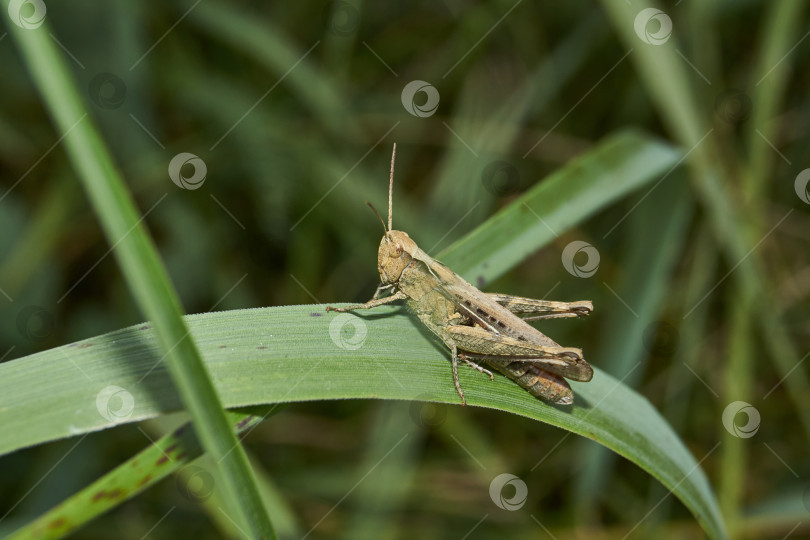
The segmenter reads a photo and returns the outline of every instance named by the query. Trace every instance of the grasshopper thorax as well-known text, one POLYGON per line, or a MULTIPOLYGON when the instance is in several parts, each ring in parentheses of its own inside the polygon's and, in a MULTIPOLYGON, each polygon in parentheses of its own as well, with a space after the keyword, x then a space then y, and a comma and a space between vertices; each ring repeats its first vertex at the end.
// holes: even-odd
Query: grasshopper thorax
POLYGON ((412 255, 418 248, 414 241, 404 231, 393 230, 385 233, 380 243, 378 254, 378 269, 382 284, 386 285, 390 284, 394 284, 398 282, 402 273, 412 260, 412 255))

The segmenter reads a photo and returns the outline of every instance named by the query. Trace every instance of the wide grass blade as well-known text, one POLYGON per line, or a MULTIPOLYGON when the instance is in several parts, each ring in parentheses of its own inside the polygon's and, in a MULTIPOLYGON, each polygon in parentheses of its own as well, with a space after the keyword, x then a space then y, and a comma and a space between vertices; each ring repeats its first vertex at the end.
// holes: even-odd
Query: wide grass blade
MULTIPOLYGON (((298 401, 373 398, 419 400, 429 395, 437 402, 458 404, 445 349, 422 332, 402 308, 383 307, 363 318, 347 314, 326 314, 321 306, 304 305, 189 315, 186 320, 226 407, 298 401)), ((155 334, 149 327, 135 326, 0 365, 0 393, 3 397, 0 441, 0 453, 60 437, 73 436, 182 409, 164 365, 157 362, 161 355, 155 334), (106 420, 97 410, 94 397, 99 389, 116 384, 132 396, 130 415, 117 421, 106 420), (20 390, 24 388, 42 389, 34 395, 20 390), (90 382, 82 372, 94 374, 90 382)), ((723 527, 709 484, 693 457, 647 400, 596 367, 593 381, 574 385, 576 404, 568 410, 544 404, 501 376, 492 381, 473 370, 465 369, 459 374, 469 404, 510 412, 542 421, 600 442, 655 476, 695 514, 711 537, 723 537, 723 527)), ((708 456, 715 447, 703 449, 702 459, 708 456)), ((118 403, 109 404, 113 413, 117 410, 118 403)))

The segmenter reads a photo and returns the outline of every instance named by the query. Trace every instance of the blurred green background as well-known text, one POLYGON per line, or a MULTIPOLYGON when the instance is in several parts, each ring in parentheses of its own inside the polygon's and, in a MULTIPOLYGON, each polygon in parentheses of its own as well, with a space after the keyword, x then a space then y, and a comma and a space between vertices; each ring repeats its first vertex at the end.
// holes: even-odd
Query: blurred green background
MULTIPOLYGON (((658 5, 665 17, 638 19, 641 2, 460 2, 400 4, 347 2, 86 2, 48 2, 51 37, 59 45, 146 221, 187 313, 279 305, 366 301, 378 283, 375 260, 381 231, 365 200, 384 211, 392 142, 398 143, 393 222, 434 256, 534 184, 616 131, 635 126, 689 153, 682 166, 560 237, 484 290, 540 298, 594 301, 595 312, 586 323, 539 325, 560 343, 583 348, 587 359, 648 397, 700 461, 720 440, 724 444, 701 463, 715 489, 732 536, 742 538, 800 538, 810 530, 807 393, 805 355, 810 347, 808 193, 801 176, 808 144, 808 20, 803 1, 673 2, 658 5), (575 277, 562 265, 562 250, 575 239, 591 243, 599 252, 599 271, 591 278, 575 277), (199 156, 208 172, 198 189, 181 189, 168 177, 169 162, 182 151, 199 156), (736 400, 753 405, 761 420, 754 437, 724 429, 723 412, 736 400), (682 62, 677 69, 648 60, 657 38, 668 42, 682 62), (440 99, 435 107, 428 92, 402 93, 410 81, 426 81, 440 99), (717 223, 728 207, 739 219, 724 228, 717 223), (713 184, 725 189, 719 199, 708 194, 713 184), (690 95, 687 105, 671 98, 690 95)), ((702 533, 690 514, 644 471, 591 443, 544 424, 488 410, 437 405, 342 401, 290 405, 252 432, 244 444, 289 507, 288 537, 330 538, 368 538, 548 538, 699 537, 702 533), (520 513, 494 507, 487 491, 493 476, 510 472, 529 483, 528 501, 520 513), (416 432, 392 461, 364 476, 399 436, 390 429, 403 424, 416 432)), ((142 320, 93 212, 6 26, 13 23, 3 15, 0 90, 0 362, 127 326, 142 320)), ((74 453, 71 439, 0 457, 0 516, 0 533, 11 532, 148 445, 137 425, 91 434, 74 453)), ((79 538, 122 538, 221 537, 202 507, 184 498, 173 481, 167 480, 76 532, 79 538)))

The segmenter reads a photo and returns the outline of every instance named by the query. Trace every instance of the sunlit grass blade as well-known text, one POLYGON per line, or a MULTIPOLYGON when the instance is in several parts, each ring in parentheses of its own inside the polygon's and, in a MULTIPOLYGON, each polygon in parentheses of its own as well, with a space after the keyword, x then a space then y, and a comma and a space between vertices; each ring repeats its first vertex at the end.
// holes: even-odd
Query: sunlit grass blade
MULTIPOLYGON (((227 408, 264 403, 356 398, 415 399, 429 393, 438 402, 458 404, 445 351, 421 332, 402 309, 382 307, 364 319, 349 314, 336 315, 323 312, 323 306, 293 306, 192 315, 186 319, 227 408), (366 335, 357 349, 356 335, 366 335)), ((162 365, 152 370, 160 353, 153 330, 137 326, 0 365, 0 396, 12 396, 3 400, 0 442, 3 454, 17 447, 106 428, 116 424, 102 417, 88 398, 97 388, 116 383, 131 393, 135 406, 127 421, 135 421, 180 409, 180 402, 169 389, 168 373, 162 365), (20 389, 41 386, 47 381, 48 395, 26 398, 20 389), (94 382, 88 381, 81 371, 94 372, 94 382), (72 363, 63 362, 64 355, 70 355, 72 363)), ((662 482, 696 514, 711 537, 723 537, 723 528, 712 493, 699 465, 660 416, 645 399, 597 368, 593 381, 574 385, 578 403, 570 410, 558 409, 540 402, 502 376, 492 381, 471 369, 459 373, 469 404, 497 409, 539 420, 596 440, 639 465, 662 482)))
POLYGON ((553 173, 463 238, 438 255, 439 259, 474 284, 492 281, 517 264, 538 248, 548 243, 563 232, 636 189, 661 177, 676 165, 681 154, 677 149, 635 131, 625 131, 609 137, 591 150, 553 173))
MULTIPOLYGON (((83 184, 132 294, 146 316, 155 327, 162 351, 158 361, 169 367, 172 384, 180 394, 193 419, 197 435, 208 452, 218 460, 230 510, 239 522, 256 536, 275 537, 272 526, 262 504, 244 452, 226 419, 214 387, 206 372, 198 351, 181 316, 182 312, 179 301, 156 249, 142 223, 146 215, 139 212, 104 142, 96 129, 80 96, 78 88, 52 35, 47 22, 37 29, 24 29, 13 24, 9 27, 38 89, 63 139, 63 143, 72 164, 83 184)), ((87 389, 87 400, 101 389, 87 389)))

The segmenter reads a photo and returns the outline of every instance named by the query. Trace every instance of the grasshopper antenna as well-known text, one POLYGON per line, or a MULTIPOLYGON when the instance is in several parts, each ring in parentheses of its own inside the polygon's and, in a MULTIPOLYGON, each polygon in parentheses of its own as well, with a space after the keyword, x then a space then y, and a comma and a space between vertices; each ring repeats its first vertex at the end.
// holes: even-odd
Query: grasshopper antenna
POLYGON ((394 143, 393 148, 391 164, 390 175, 389 188, 388 207, 388 231, 392 230, 392 195, 394 172, 394 167, 396 152, 396 143, 394 143))
POLYGON ((383 219, 377 210, 370 202, 366 201, 366 204, 371 208, 374 213, 378 218, 382 224, 385 232, 387 233, 390 230, 386 229, 385 223, 383 219))

